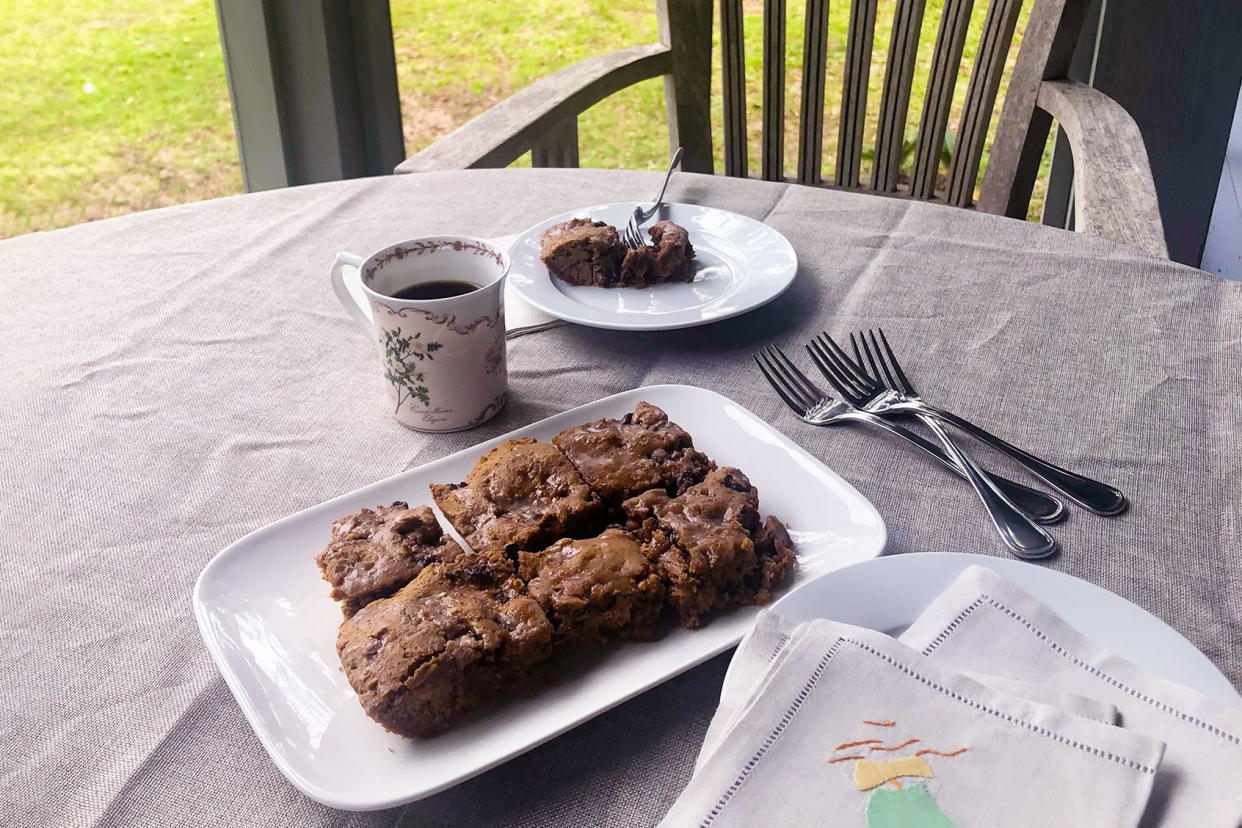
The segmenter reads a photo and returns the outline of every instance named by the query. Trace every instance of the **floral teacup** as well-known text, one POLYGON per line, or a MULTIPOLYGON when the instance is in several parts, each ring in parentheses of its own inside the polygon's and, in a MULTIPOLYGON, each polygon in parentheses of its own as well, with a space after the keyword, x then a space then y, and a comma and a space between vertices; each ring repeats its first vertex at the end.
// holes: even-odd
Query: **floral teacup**
POLYGON ((364 258, 345 252, 339 252, 330 272, 332 286, 341 303, 376 340, 389 386, 393 414, 400 423, 415 430, 442 432, 466 429, 481 424, 499 412, 506 400, 507 382, 503 287, 510 264, 506 252, 485 241, 462 236, 432 236, 396 243, 364 258), (394 294, 418 293, 417 286, 445 282, 468 283, 467 292, 445 298, 395 299, 394 294))

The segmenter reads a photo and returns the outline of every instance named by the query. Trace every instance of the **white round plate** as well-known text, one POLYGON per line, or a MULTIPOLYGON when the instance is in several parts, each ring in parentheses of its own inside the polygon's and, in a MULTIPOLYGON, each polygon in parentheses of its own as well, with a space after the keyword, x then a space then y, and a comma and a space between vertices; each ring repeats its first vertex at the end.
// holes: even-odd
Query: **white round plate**
POLYGON ((772 605, 771 610, 794 623, 826 618, 898 635, 966 568, 973 565, 986 566, 1044 603, 1083 635, 1154 674, 1191 687, 1216 700, 1237 702, 1239 695, 1230 682, 1193 644, 1157 617, 1113 593, 1073 576, 1013 559, 964 554, 921 553, 883 557, 836 569, 800 586, 772 605))
POLYGON ((553 224, 580 217, 603 221, 623 230, 636 205, 628 202, 585 207, 542 221, 515 238, 509 251, 512 264, 508 282, 521 298, 545 312, 563 320, 592 327, 623 330, 665 330, 698 326, 736 316, 774 300, 790 286, 797 271, 797 258, 792 246, 782 234, 755 219, 715 208, 679 203, 666 204, 645 226, 666 218, 686 228, 696 255, 697 269, 693 283, 665 283, 647 288, 606 288, 571 285, 551 276, 539 257, 541 232, 553 224))

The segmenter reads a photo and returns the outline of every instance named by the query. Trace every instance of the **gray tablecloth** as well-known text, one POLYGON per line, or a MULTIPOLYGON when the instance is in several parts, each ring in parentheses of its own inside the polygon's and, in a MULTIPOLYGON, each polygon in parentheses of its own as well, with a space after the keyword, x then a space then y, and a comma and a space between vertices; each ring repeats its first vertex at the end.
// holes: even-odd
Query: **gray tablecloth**
POLYGON ((718 658, 498 769, 404 810, 349 815, 318 806, 286 783, 254 737, 200 641, 189 601, 195 576, 216 552, 242 535, 291 512, 597 397, 647 383, 684 382, 718 389, 751 408, 840 472, 876 504, 889 526, 889 552, 956 551, 1002 554, 968 488, 911 450, 859 428, 813 429, 796 421, 763 383, 748 354, 770 339, 796 348, 811 332, 882 324, 906 354, 907 368, 925 392, 1041 454, 1120 486, 1135 504, 1123 518, 1101 519, 1077 510, 1055 530, 1065 549, 1050 565, 1096 582, 1157 613, 1209 654, 1236 684, 1242 677, 1242 399, 1242 287, 1096 239, 942 207, 775 184, 685 175, 675 179, 671 197, 726 208, 764 220, 790 237, 802 265, 793 289, 766 308, 729 322, 682 332, 634 334, 567 328, 530 335, 510 343, 512 400, 501 416, 475 431, 435 437, 408 432, 392 419, 371 346, 331 295, 325 271, 338 249, 366 252, 397 239, 441 231, 496 236, 520 230, 541 217, 592 203, 650 197, 658 178, 644 173, 510 170, 393 177, 290 189, 157 211, 0 242, 0 420, 1 670, 0 824, 642 825, 656 822, 684 784, 715 703, 727 657, 718 658))

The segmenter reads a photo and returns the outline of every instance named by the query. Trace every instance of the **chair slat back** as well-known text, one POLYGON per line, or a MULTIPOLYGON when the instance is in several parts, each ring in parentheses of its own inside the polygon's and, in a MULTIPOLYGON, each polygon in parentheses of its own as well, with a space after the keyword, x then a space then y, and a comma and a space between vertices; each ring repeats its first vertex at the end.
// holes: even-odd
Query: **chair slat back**
POLYGON ((764 7, 763 56, 763 83, 761 171, 762 179, 774 181, 783 180, 784 121, 786 18, 786 0, 766 0, 764 7))
POLYGON ((886 67, 874 156, 874 162, 871 189, 881 192, 894 192, 897 188, 905 140, 905 131, 909 101, 917 57, 918 43, 925 7, 925 0, 898 0, 892 30, 886 67))
POLYGON ((834 178, 836 185, 840 187, 855 188, 859 187, 868 84, 877 5, 876 0, 851 0, 842 95, 838 128, 838 148, 834 178))
MULTIPOLYGON (((837 124, 838 136, 832 180, 836 186, 892 193, 902 191, 919 200, 940 197, 957 206, 971 206, 996 107, 996 100, 1023 3, 1033 3, 1018 67, 1010 87, 1020 100, 1005 109, 1031 120, 1035 90, 1044 73, 1062 65, 1069 34, 1080 23, 1083 0, 988 0, 980 41, 971 68, 946 181, 941 181, 942 157, 975 0, 944 0, 931 49, 931 60, 910 169, 904 170, 907 127, 927 0, 895 0, 875 135, 867 134, 867 100, 879 0, 839 0, 834 13, 849 15, 837 124), (872 138, 875 146, 870 179, 863 181, 863 159, 872 138), (1041 42, 1024 45, 1031 37, 1041 42)), ((793 177, 802 184, 822 184, 825 113, 836 107, 827 92, 830 0, 806 0, 797 156, 793 177)), ((785 181, 785 105, 787 0, 763 0, 763 44, 761 178, 785 181)), ((719 0, 723 99, 724 173, 735 176, 748 175, 748 157, 742 0, 719 0)), ((1035 133, 1007 126, 996 134, 1004 149, 999 178, 1029 179, 1035 133)), ((980 199, 1006 203, 1022 196, 1026 186, 996 185, 980 199)), ((700 30, 697 39, 711 34, 700 30)))
POLYGON ((807 0, 804 33, 804 50, 801 98, 798 171, 797 176, 800 183, 818 185, 822 179, 822 151, 828 35, 829 0, 807 0))
POLYGON ((1022 0, 992 0, 988 10, 976 60, 971 73, 967 94, 957 134, 957 142, 950 166, 947 201, 956 206, 969 206, 973 200, 975 185, 992 115, 1008 52, 1022 5, 1022 0))
POLYGON ((933 196, 956 82, 974 0, 946 0, 939 28, 916 145, 914 164, 910 188, 911 196, 918 199, 928 199, 933 196))
POLYGON ((720 0, 722 62, 724 173, 729 176, 746 177, 748 173, 745 79, 743 48, 743 25, 742 0, 720 0))

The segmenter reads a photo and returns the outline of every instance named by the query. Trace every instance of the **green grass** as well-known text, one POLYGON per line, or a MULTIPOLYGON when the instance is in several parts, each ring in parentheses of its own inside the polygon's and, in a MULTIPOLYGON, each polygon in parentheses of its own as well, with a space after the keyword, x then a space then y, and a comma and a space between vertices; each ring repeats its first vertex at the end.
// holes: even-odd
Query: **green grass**
POLYGON ((240 191, 241 180, 212 0, 64 0, 54 3, 15 0, 0 0, 0 159, 0 236, 56 227, 92 219, 240 191))
MULTIPOLYGON (((547 74, 586 57, 656 40, 656 20, 653 0, 578 0, 574 3, 543 0, 472 3, 461 0, 393 0, 392 15, 407 151, 413 153, 460 123, 547 74)), ((580 121, 581 165, 598 167, 653 167, 667 164, 667 139, 661 83, 655 80, 625 91, 585 114, 580 121)))
MULTIPOLYGON (((212 0, 0 0, 0 171, 0 237, 155 207, 241 192, 241 179, 212 0)), ((653 0, 488 0, 391 0, 407 152, 413 152, 536 79, 584 57, 656 40, 653 0)), ((595 167, 663 168, 668 155, 662 85, 658 79, 624 90, 580 117, 581 164, 595 167)), ((830 15, 828 101, 824 146, 825 174, 830 177, 836 148, 836 120, 849 5, 833 4, 830 15)), ((758 167, 762 16, 759 0, 745 0, 748 119, 752 170, 758 167)), ((801 3, 789 3, 786 168, 795 166, 803 21, 801 3)), ((880 0, 868 105, 868 140, 872 140, 894 0, 880 0)), ((930 0, 926 15, 907 132, 915 132, 942 0, 930 0)), ((969 67, 984 18, 982 7, 974 15, 963 66, 969 67)), ((713 123, 720 124, 720 94, 714 96, 713 123)), ((965 69, 958 83, 957 105, 965 94, 965 69)))

